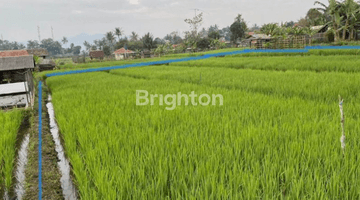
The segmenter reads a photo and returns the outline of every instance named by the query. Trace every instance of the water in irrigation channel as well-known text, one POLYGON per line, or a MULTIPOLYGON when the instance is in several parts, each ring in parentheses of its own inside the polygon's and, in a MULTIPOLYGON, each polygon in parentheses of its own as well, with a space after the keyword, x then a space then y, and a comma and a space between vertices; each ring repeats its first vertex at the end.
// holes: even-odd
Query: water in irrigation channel
MULTIPOLYGON (((15 171, 16 182, 15 189, 16 199, 21 200, 23 197, 25 193, 25 168, 27 164, 28 158, 27 159, 28 152, 28 148, 30 136, 30 134, 26 134, 21 144, 20 149, 18 153, 18 160, 17 167, 15 171)), ((7 200, 11 199, 7 191, 5 191, 4 199, 7 200)))
POLYGON ((25 193, 25 168, 28 160, 27 157, 28 153, 28 149, 30 134, 27 134, 24 139, 21 145, 21 147, 19 153, 18 166, 16 170, 16 178, 17 182, 15 187, 15 191, 17 198, 18 199, 22 199, 22 198, 25 193))
POLYGON ((55 141, 55 149, 56 149, 59 161, 58 164, 59 167, 62 175, 60 180, 61 182, 61 186, 63 191, 63 195, 65 200, 73 200, 77 199, 75 187, 71 179, 70 174, 70 167, 69 162, 65 157, 64 151, 60 141, 59 134, 59 130, 55 120, 55 116, 54 112, 53 105, 51 102, 51 96, 50 94, 48 98, 48 102, 46 105, 48 112, 50 120, 50 131, 54 141, 55 141))

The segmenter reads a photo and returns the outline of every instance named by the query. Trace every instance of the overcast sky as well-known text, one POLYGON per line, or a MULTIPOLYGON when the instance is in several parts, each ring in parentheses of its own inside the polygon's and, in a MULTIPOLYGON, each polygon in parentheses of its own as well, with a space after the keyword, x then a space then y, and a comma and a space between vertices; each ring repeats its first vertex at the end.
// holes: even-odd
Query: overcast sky
MULTIPOLYGON (((55 40, 58 40, 64 36, 71 37, 84 33, 91 34, 103 34, 108 31, 112 30, 116 27, 122 27, 126 35, 130 35, 133 30, 141 36, 146 32, 150 32, 156 37, 163 37, 168 33, 175 31, 183 32, 189 29, 188 25, 184 21, 185 18, 192 18, 195 14, 193 9, 197 8, 204 12, 204 21, 202 27, 207 27, 216 24, 221 28, 231 25, 238 13, 242 14, 244 18, 251 27, 255 23, 259 25, 271 22, 294 21, 303 17, 310 8, 314 7, 314 0, 228 0, 224 1, 214 0, 153 0, 149 1, 141 0, 54 0, 12 0, 10 1, 0 0, 0 34, 2 34, 4 39, 11 41, 18 41, 37 40, 38 36, 37 29, 39 25, 42 39, 51 37, 51 26, 53 27, 55 40)), ((327 4, 327 0, 319 0, 327 4)))

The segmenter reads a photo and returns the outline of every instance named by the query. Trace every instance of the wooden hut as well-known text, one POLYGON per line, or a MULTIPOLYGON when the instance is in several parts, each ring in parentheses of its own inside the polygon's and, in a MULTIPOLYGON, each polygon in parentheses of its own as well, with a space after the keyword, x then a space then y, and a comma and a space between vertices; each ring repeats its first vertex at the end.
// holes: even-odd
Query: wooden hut
POLYGON ((143 50, 141 53, 141 58, 151 58, 151 51, 149 50, 143 50))
POLYGON ((6 51, 0 52, 0 108, 14 107, 12 106, 24 107, 33 106, 34 100, 34 89, 32 72, 34 68, 34 61, 33 56, 28 54, 27 50, 15 50, 11 51, 6 51))
POLYGON ((95 59, 101 59, 101 60, 103 59, 105 55, 103 51, 101 50, 94 50, 89 52, 89 56, 91 59, 92 61, 93 57, 95 59))

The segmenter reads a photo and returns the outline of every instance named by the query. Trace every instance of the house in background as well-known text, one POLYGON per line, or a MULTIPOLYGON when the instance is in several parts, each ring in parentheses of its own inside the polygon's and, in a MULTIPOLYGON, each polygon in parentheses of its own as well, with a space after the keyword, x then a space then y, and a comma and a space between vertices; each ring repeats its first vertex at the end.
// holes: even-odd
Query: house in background
POLYGON ((264 34, 257 34, 253 32, 249 32, 247 36, 246 35, 246 39, 241 42, 241 46, 246 47, 261 49, 264 48, 264 47, 266 43, 271 41, 272 39, 273 38, 264 34))
POLYGON ((98 59, 102 60, 103 59, 105 55, 103 51, 101 50, 94 50, 89 52, 89 56, 91 59, 91 61, 94 57, 94 59, 98 59))
POLYGON ((34 61, 33 56, 28 54, 27 50, 14 50, 12 51, 6 51, 0 52, 0 108, 4 108, 16 106, 19 107, 24 107, 33 106, 35 96, 34 89, 32 72, 34 68, 34 61))
POLYGON ((121 60, 129 58, 132 58, 135 53, 136 52, 134 52, 130 50, 126 50, 125 48, 123 48, 116 50, 113 54, 115 55, 115 59, 117 60, 121 60))

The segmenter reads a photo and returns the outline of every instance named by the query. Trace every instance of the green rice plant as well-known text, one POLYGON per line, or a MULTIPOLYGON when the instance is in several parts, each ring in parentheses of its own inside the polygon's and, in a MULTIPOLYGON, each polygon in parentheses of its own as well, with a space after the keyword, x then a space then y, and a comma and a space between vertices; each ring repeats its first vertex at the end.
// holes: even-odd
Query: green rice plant
POLYGON ((215 58, 211 58, 203 60, 174 63, 170 65, 182 66, 195 67, 207 67, 228 68, 245 69, 268 70, 273 70, 284 71, 288 70, 307 71, 311 71, 322 72, 326 71, 343 72, 360 72, 360 57, 354 56, 340 55, 342 56, 303 56, 305 57, 297 56, 299 57, 291 56, 287 57, 283 56, 275 57, 235 57, 215 58))
POLYGON ((191 67, 165 66, 149 66, 147 67, 131 68, 115 70, 110 71, 111 74, 131 77, 136 78, 147 79, 172 80, 187 83, 199 84, 214 87, 239 90, 286 98, 297 97, 306 100, 324 102, 333 102, 341 92, 342 96, 346 96, 349 103, 357 102, 360 97, 359 91, 360 79, 360 74, 356 73, 348 73, 330 72, 318 73, 310 71, 264 71, 245 69, 241 70, 229 68, 191 67), (199 81, 201 74, 201 82, 199 81))
POLYGON ((0 122, 1 126, 0 131, 0 191, 4 191, 3 190, 4 185, 8 191, 12 183, 14 163, 16 150, 16 147, 15 147, 18 130, 21 124, 22 118, 22 112, 19 110, 13 110, 15 111, 6 112, 0 111, 0 122))
MULTIPOLYGON (((268 80, 262 82, 258 80, 266 76, 260 71, 242 70, 238 71, 227 68, 201 68, 202 80, 199 84, 199 74, 191 68, 168 66, 169 71, 163 67, 148 67, 142 75, 140 68, 129 69, 124 73, 117 71, 50 77, 46 81, 52 93, 56 117, 64 143, 66 153, 70 160, 81 199, 356 199, 360 198, 360 173, 358 153, 360 149, 360 136, 353 134, 348 136, 347 150, 344 158, 338 142, 339 125, 337 97, 332 101, 324 97, 334 88, 323 88, 324 92, 315 97, 309 96, 310 93, 317 94, 317 86, 310 84, 324 77, 308 72, 294 72, 288 76, 287 72, 271 72, 268 80), (175 94, 179 92, 187 94, 194 90, 199 94, 222 94, 224 98, 224 106, 177 106, 175 110, 169 111, 156 100, 153 106, 136 106, 135 96, 138 89, 146 90, 151 94, 175 94), (301 77, 313 76, 306 88, 300 88, 299 81, 290 79, 296 77, 296 73, 301 77), (278 81, 289 86, 275 90, 278 81), (242 72, 247 73, 248 79, 241 81, 245 76, 235 79, 242 72), (243 89, 249 86, 252 81, 257 87, 249 90, 243 89), (294 95, 285 96, 288 91, 294 95), (206 71, 217 70, 213 74, 206 71), (147 78, 130 77, 133 75, 147 78)), ((354 95, 353 99, 346 107, 347 129, 354 133, 359 132, 358 116, 359 100, 354 90, 350 89, 346 97, 354 95)), ((338 78, 335 73, 329 73, 326 78, 335 82, 338 78)))

